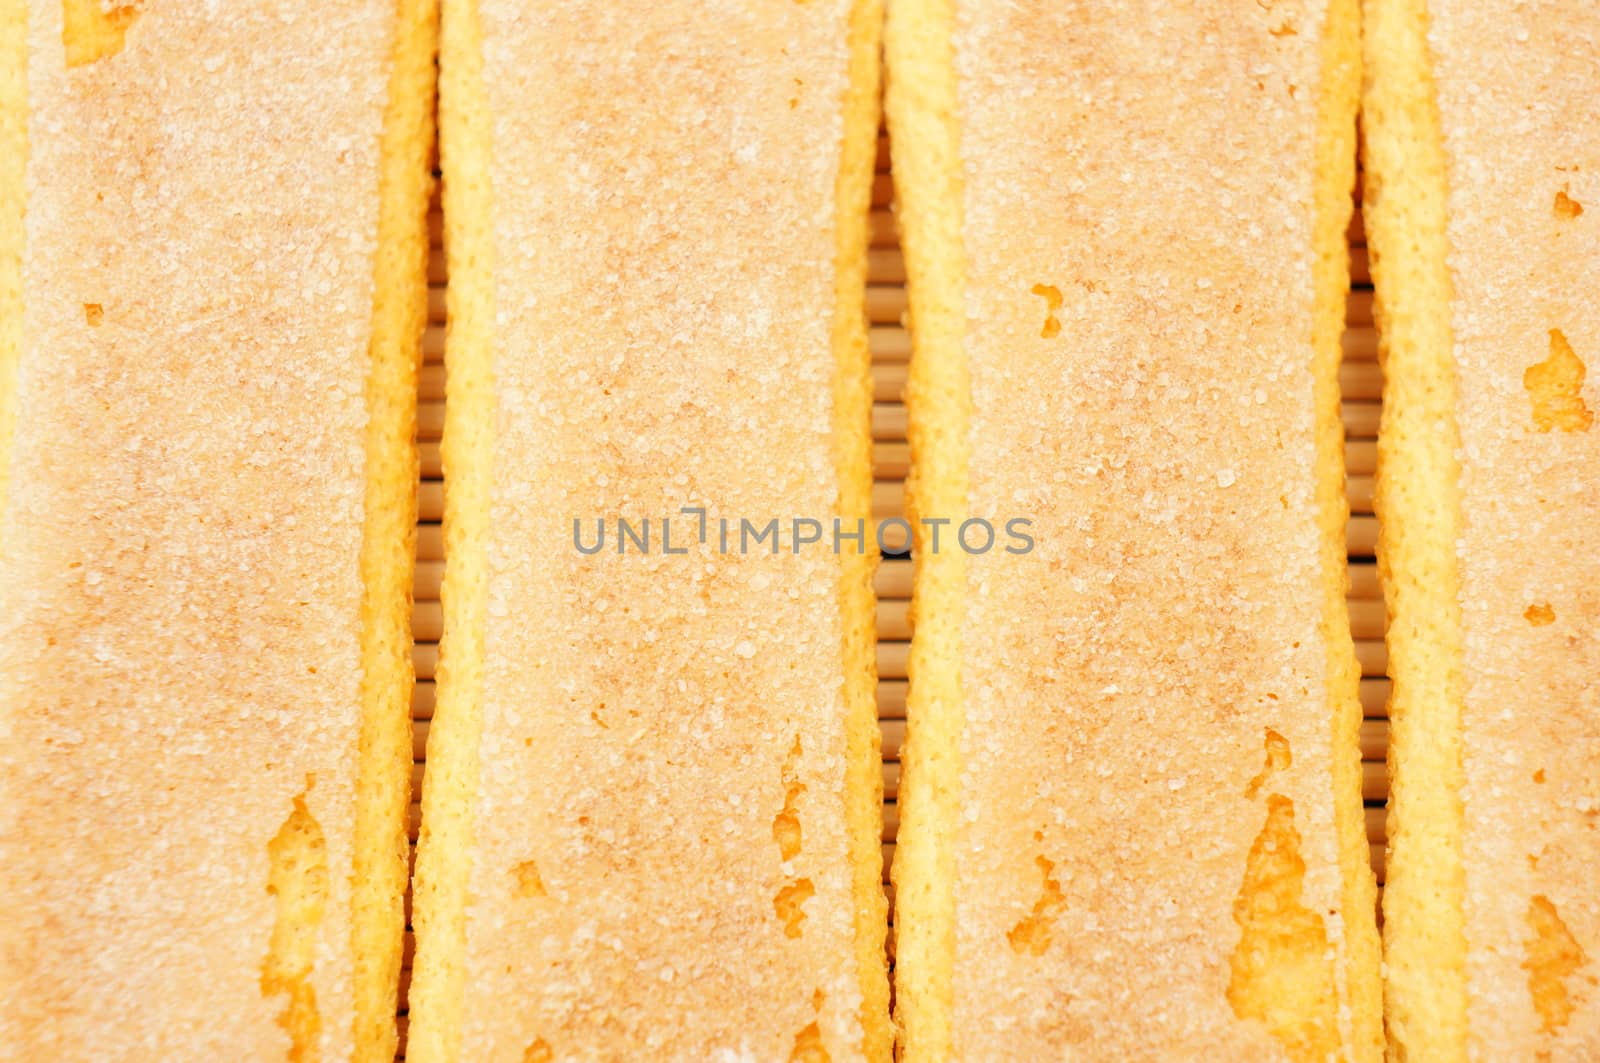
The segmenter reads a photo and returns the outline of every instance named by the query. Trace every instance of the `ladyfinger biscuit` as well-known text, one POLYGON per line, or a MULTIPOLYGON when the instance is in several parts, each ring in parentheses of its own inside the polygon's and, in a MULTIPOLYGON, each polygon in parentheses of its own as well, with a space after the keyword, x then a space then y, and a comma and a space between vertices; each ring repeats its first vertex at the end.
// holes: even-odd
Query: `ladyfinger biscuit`
POLYGON ((907 258, 914 348, 909 393, 917 563, 896 882, 896 989, 906 1059, 1376 1059, 1382 1053, 1375 901, 1359 788, 1357 671, 1343 598, 1345 505, 1337 371, 1346 287, 1359 50, 1354 0, 1000 3, 971 0, 891 0, 886 33, 891 141, 907 258), (1032 551, 933 549, 932 520, 1031 521, 1032 551))
POLYGON ((847 537, 869 516, 869 385, 863 304, 867 206, 874 159, 879 11, 872 0, 624 4, 555 0, 530 8, 507 0, 447 0, 444 10, 441 117, 451 322, 447 345, 445 621, 436 712, 429 739, 415 905, 418 945, 408 1054, 414 1060, 686 1059, 888 1059, 889 1039, 880 846, 880 769, 873 692, 872 555, 847 537), (794 517, 826 526, 825 542, 804 543, 794 517))
POLYGON ((1383 912, 1391 1057, 1404 1060, 1591 1060, 1600 1057, 1600 884, 1600 555, 1600 434, 1592 424, 1600 396, 1586 369, 1600 351, 1600 242, 1593 208, 1600 204, 1600 27, 1591 4, 1554 0, 1511 6, 1452 0, 1372 0, 1366 6, 1365 201, 1386 380, 1375 499, 1382 526, 1378 555, 1390 612, 1390 849, 1383 912))
POLYGON ((435 15, 428 0, 341 0, 312 8, 286 0, 227 6, 149 2, 5 0, 0 9, 0 683, 0 1058, 20 1060, 393 1059, 402 939, 410 733, 409 593, 417 469, 412 436, 422 320, 435 15))

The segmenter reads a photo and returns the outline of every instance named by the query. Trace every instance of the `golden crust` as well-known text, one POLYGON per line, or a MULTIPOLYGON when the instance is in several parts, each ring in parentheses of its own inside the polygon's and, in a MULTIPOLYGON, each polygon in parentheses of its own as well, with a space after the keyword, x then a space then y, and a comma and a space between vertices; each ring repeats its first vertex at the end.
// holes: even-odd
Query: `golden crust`
POLYGON ((1385 887, 1386 1016, 1392 1050, 1401 1060, 1465 1059, 1464 946, 1461 929, 1462 866, 1460 844, 1460 615, 1454 545, 1459 533, 1454 397, 1446 249, 1443 151, 1427 56, 1425 9, 1421 0, 1368 0, 1365 10, 1367 81, 1364 100, 1365 174, 1364 218, 1369 236, 1386 382, 1375 495, 1381 530, 1377 558, 1390 614, 1387 639, 1391 679, 1389 847, 1385 887))
POLYGON ((427 206, 430 199, 438 25, 438 0, 401 0, 396 4, 379 178, 378 252, 374 264, 369 374, 367 379, 366 488, 362 553, 361 720, 355 835, 355 881, 359 884, 350 947, 355 960, 354 1059, 388 1063, 396 1049, 395 1009, 402 957, 405 894, 410 872, 406 828, 412 762, 411 699, 413 684, 411 617, 419 461, 416 443, 417 376, 427 306, 427 206))
POLYGON ((478 791, 480 720, 476 706, 482 696, 487 583, 487 512, 493 441, 494 404, 491 348, 495 315, 493 193, 486 170, 490 154, 490 117, 484 95, 482 39, 475 2, 441 0, 439 134, 446 249, 449 259, 446 414, 440 456, 448 477, 442 528, 449 562, 440 591, 445 617, 436 677, 436 702, 427 745, 417 863, 413 880, 413 922, 418 946, 409 993, 408 1059, 425 1063, 458 1059, 466 978, 464 958, 468 882, 473 868, 471 807, 468 797, 478 791))
MULTIPOLYGON (((955 0, 889 0, 885 25, 886 103, 900 226, 908 273, 909 326, 914 344, 906 395, 909 439, 913 458, 907 484, 907 508, 915 532, 927 531, 919 518, 966 512, 967 426, 970 404, 963 336, 963 259, 948 249, 960 246, 962 184, 951 47, 955 0)), ((955 740, 962 730, 959 643, 965 591, 965 557, 958 551, 933 552, 927 534, 915 539, 907 724, 899 792, 900 823, 892 872, 896 891, 896 1011, 904 1060, 939 1060, 952 1058, 951 1004, 954 957, 954 824, 948 810, 958 801, 960 762, 955 740)))
POLYGON ((919 567, 897 883, 897 986, 907 1059, 1113 1056, 1180 1045, 1188 1055, 1375 1059, 1379 1052, 1371 871, 1360 858, 1354 669, 1341 603, 1343 513, 1334 366, 1353 150, 1356 11, 1348 3, 1183 6, 975 5, 897 1, 889 7, 888 104, 911 288, 913 505, 923 517, 1033 518, 1038 545, 1032 555, 926 556, 919 567))
POLYGON ((409 1052, 419 1060, 649 1053, 665 1058, 780 1058, 819 1046, 837 1058, 888 1056, 875 726, 871 705, 871 557, 842 561, 826 551, 740 556, 703 548, 679 507, 707 505, 715 543, 717 518, 864 515, 868 504, 866 355, 860 303, 875 115, 876 5, 844 0, 754 8, 738 2, 625 8, 579 0, 544 5, 535 19, 510 2, 446 3, 442 120, 452 325, 447 347, 445 635, 427 778, 416 899, 419 945, 409 1052), (579 555, 570 521, 620 517, 653 525, 653 553, 579 555), (662 555, 661 516, 690 557, 662 555))
POLYGON ((317 12, 318 50, 303 48, 311 19, 298 4, 270 3, 229 19, 179 5, 105 11, 80 4, 6 7, 5 134, 28 142, 26 196, 8 171, 3 202, 25 224, 5 226, 6 409, 13 411, 0 549, 5 803, 0 866, 6 908, 1 1025, 7 1058, 112 1058, 129 1048, 167 1059, 298 1053, 371 1060, 390 1056, 402 927, 410 519, 415 505, 415 458, 409 442, 420 319, 431 16, 425 3, 369 3, 317 12))
MULTIPOLYGON (((1314 240, 1317 255, 1313 357, 1317 427, 1317 503, 1322 534, 1321 585, 1324 597, 1320 634, 1326 652, 1327 695, 1332 726, 1332 778, 1344 912, 1375 913, 1378 900, 1362 799, 1360 669, 1353 646, 1348 605, 1347 533, 1349 509, 1339 375, 1350 273, 1347 235, 1352 213, 1351 193, 1356 177, 1356 120, 1362 81, 1360 0, 1330 0, 1321 47, 1321 84, 1318 92, 1314 240)), ((1356 1060, 1380 1057, 1384 1042, 1380 937, 1375 922, 1362 915, 1348 920, 1344 977, 1349 1000, 1351 1055, 1356 1060)))
MULTIPOLYGON (((873 470, 870 425, 872 398, 869 349, 862 300, 867 275, 868 217, 876 159, 879 124, 882 0, 857 0, 850 8, 848 35, 850 69, 844 104, 846 128, 835 193, 835 248, 834 315, 831 342, 835 358, 833 438, 839 495, 836 510, 846 521, 871 520, 873 470)), ((862 1058, 885 1061, 892 1058, 893 1044, 886 948, 888 911, 883 882, 883 778, 876 696, 876 600, 873 588, 876 552, 847 552, 841 557, 840 590, 846 738, 846 815, 855 902, 855 960, 861 987, 862 1058)))

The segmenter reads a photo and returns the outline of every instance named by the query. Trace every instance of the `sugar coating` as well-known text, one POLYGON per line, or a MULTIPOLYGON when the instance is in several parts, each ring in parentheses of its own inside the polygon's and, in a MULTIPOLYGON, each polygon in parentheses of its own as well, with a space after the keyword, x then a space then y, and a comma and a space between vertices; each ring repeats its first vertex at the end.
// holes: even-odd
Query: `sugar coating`
POLYGON ((1321 567, 1312 343, 1316 110, 1324 4, 1125 4, 1111 17, 1097 4, 958 5, 954 51, 960 96, 968 362, 971 381, 969 512, 1033 518, 1038 547, 1030 556, 985 555, 968 559, 962 660, 961 833, 956 844, 955 1052, 962 1058, 1118 1057, 1133 1051, 1211 1058, 1287 1058, 1262 1025, 1236 1017, 1229 1004, 1230 954, 1241 934, 1233 910, 1267 805, 1246 795, 1269 728, 1286 738, 1294 757, 1267 788, 1292 800, 1306 871, 1301 903, 1324 919, 1332 962, 1344 949, 1320 593, 1321 567), (1041 912, 1040 859, 1060 894, 1049 948, 1017 948, 1010 936, 1041 912), (1042 328, 1037 284, 1060 290, 1059 333, 1042 328))
POLYGON ((862 1040, 846 812, 839 561, 828 553, 723 555, 673 532, 689 556, 578 555, 571 542, 571 519, 658 517, 705 505, 711 520, 832 515, 840 492, 833 462, 835 196, 847 79, 847 0, 790 4, 614 5, 573 0, 537 5, 488 0, 478 5, 493 149, 488 171, 494 199, 494 439, 478 787, 472 802, 461 1056, 516 1060, 541 1041, 560 1059, 638 1054, 654 1058, 788 1058, 811 1023, 834 1058, 849 1058, 862 1040), (536 859, 545 895, 516 897, 514 868, 536 859), (774 822, 788 810, 799 818, 801 850, 787 859, 774 822))
POLYGON ((1593 63, 1600 35, 1587 4, 1526 2, 1495 10, 1457 0, 1432 0, 1429 33, 1448 168, 1450 264, 1461 471, 1460 599, 1463 617, 1464 862, 1469 1044, 1471 1058, 1583 1060, 1600 1057, 1600 893, 1593 870, 1600 862, 1600 540, 1600 430, 1539 430, 1524 378, 1528 368, 1549 358, 1555 329, 1590 370, 1582 392, 1589 409, 1600 408, 1600 316, 1593 299, 1600 282, 1597 214, 1570 208, 1600 204, 1600 75, 1593 63), (1552 1027, 1535 1002, 1530 957, 1541 903, 1550 905, 1586 960, 1553 983, 1571 996, 1572 1012, 1552 1027))
POLYGON ((364 436, 379 156, 393 6, 373 1, 318 6, 268 0, 215 15, 204 5, 148 4, 118 53, 68 72, 63 61, 61 4, 33 3, 28 10, 28 131, 23 334, 9 490, 0 527, 0 867, 1 1039, 5 1058, 276 1058, 290 1047, 277 1020, 288 998, 263 991, 263 965, 274 931, 268 848, 295 813, 298 796, 322 835, 328 872, 323 915, 309 944, 323 1059, 350 1056, 352 801, 358 756, 364 436))

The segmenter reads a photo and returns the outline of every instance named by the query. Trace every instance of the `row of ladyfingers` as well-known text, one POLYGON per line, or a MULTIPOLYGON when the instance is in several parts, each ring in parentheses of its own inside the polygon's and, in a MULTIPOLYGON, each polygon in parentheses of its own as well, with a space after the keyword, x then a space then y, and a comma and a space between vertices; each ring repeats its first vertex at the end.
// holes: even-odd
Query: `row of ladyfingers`
POLYGON ((156 0, 0 0, 0 833, 0 1059, 389 1059, 404 923, 416 406, 436 48, 449 288, 445 620, 416 872, 408 1056, 416 1060, 755 1059, 968 1059, 1378 1059, 1428 1060, 1600 1057, 1600 638, 1600 473, 1584 353, 1600 350, 1600 245, 1584 202, 1600 202, 1600 24, 1579 0, 1366 0, 1315 0, 889 1, 841 0, 628 3, 437 0, 264 1, 228 11, 156 0), (915 343, 908 395, 917 568, 899 845, 892 1024, 881 869, 871 538, 733 550, 704 528, 732 518, 870 519, 870 384, 862 303, 882 45, 915 343), (1357 673, 1347 618, 1338 369, 1363 64, 1366 210, 1387 373, 1377 501, 1390 632, 1393 797, 1382 953, 1360 796, 1357 673), (678 549, 575 550, 572 521, 698 514, 678 549), (1031 521, 1028 552, 936 548, 940 520, 1031 521))

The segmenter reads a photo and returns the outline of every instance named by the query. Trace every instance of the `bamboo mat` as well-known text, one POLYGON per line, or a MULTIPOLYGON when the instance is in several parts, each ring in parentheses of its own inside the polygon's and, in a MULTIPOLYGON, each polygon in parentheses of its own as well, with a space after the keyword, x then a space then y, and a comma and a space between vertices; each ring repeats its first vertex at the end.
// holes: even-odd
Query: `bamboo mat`
MULTIPOLYGON (((1383 878, 1388 686, 1384 641, 1385 612, 1374 561, 1377 527, 1372 505, 1381 387, 1365 239, 1359 209, 1349 232, 1352 274, 1341 376, 1351 517, 1348 544, 1351 581, 1348 603, 1361 671, 1363 790, 1371 857, 1381 883, 1383 878)), ((439 446, 444 417, 445 258, 442 247, 442 220, 436 199, 430 216, 429 321, 425 335, 418 427, 422 474, 413 623, 417 682, 413 699, 414 760, 409 830, 414 860, 426 744, 435 700, 434 678, 442 620, 439 590, 444 566, 442 533, 443 488, 439 446)), ((869 319, 874 399, 871 422, 874 466, 873 508, 876 519, 904 515, 904 477, 909 464, 905 409, 901 400, 910 353, 910 339, 901 322, 906 308, 905 269, 892 214, 892 186, 887 138, 880 132, 870 223, 869 273, 866 305, 869 319)), ((885 883, 895 847, 900 748, 904 742, 911 561, 885 558, 877 575, 878 693, 885 791, 883 837, 885 883)), ((400 1058, 405 1054, 408 992, 414 948, 408 892, 406 938, 399 1000, 400 1058)))

